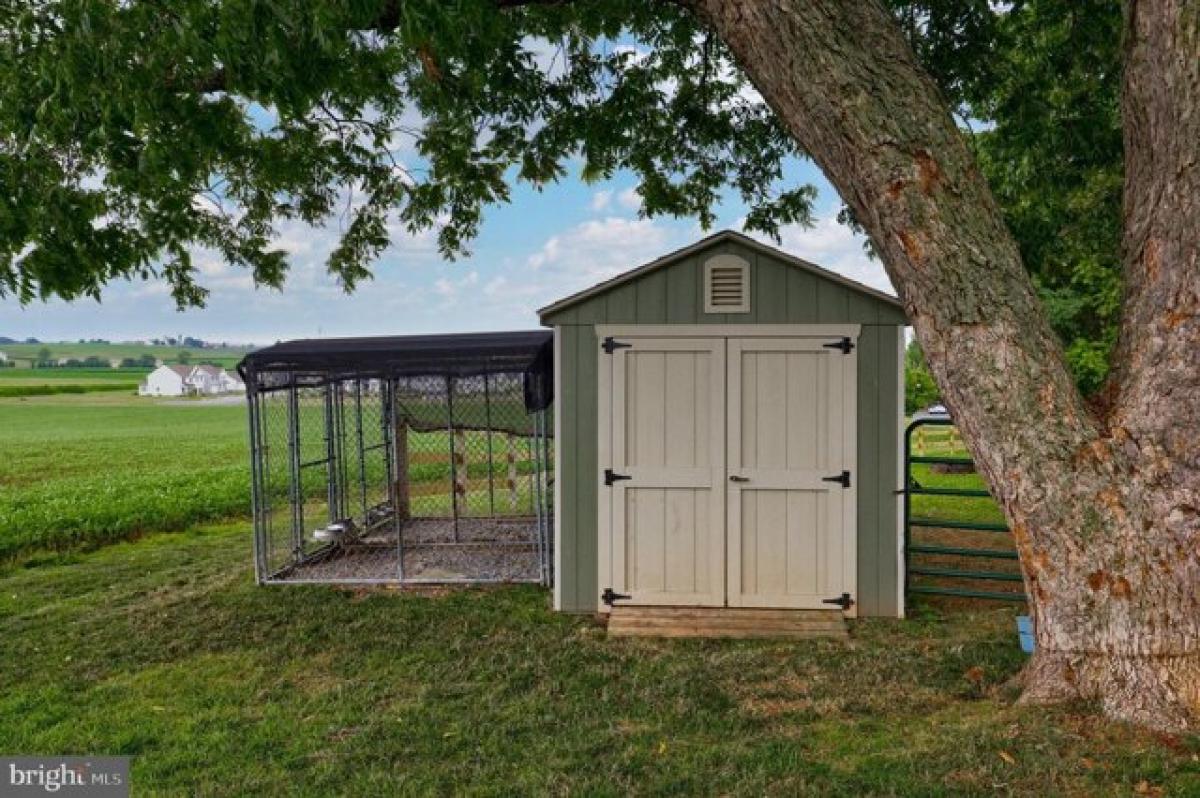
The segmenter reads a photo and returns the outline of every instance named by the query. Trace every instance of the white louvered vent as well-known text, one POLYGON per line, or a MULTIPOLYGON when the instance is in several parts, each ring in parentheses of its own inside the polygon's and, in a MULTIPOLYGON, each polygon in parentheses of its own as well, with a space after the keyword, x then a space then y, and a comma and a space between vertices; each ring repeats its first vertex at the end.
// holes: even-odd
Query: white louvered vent
POLYGON ((744 259, 733 255, 724 254, 713 256, 706 261, 704 267, 705 295, 705 313, 746 313, 750 312, 749 289, 749 263, 744 259))

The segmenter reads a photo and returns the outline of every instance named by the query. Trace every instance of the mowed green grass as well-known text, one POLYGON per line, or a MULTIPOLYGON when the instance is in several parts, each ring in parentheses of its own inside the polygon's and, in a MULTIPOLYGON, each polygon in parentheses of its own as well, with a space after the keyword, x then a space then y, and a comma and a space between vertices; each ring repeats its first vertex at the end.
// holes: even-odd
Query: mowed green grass
POLYGON ((0 750, 11 753, 131 754, 134 795, 392 795, 659 794, 979 796, 988 795, 1194 795, 1200 792, 1200 739, 1149 734, 1100 720, 1087 705, 1048 710, 1015 706, 1010 681, 1022 664, 1010 611, 1002 609, 854 623, 851 641, 611 641, 589 619, 553 614, 545 591, 530 586, 421 594, 393 591, 356 593, 318 587, 263 588, 253 585, 246 523, 151 536, 0 575, 0 658, 6 669, 0 699, 0 750))
POLYGON ((0 400, 0 529, 0 560, 38 548, 60 549, 101 545, 141 532, 178 530, 198 521, 249 514, 249 472, 245 408, 240 405, 216 405, 197 402, 166 402, 106 393, 99 394, 0 400))

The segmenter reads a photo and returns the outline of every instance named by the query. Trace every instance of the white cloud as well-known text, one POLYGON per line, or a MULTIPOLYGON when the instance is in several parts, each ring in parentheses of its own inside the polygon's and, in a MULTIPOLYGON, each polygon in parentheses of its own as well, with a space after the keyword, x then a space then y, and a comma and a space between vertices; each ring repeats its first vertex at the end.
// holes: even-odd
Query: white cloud
POLYGON ((538 251, 529 256, 527 263, 531 268, 556 273, 577 273, 590 276, 609 277, 662 253, 671 235, 668 228, 652 220, 634 220, 610 216, 600 220, 586 221, 548 239, 538 251))
POLYGON ((207 278, 212 278, 222 276, 229 273, 231 267, 221 258, 213 254, 207 253, 193 254, 193 263, 200 274, 207 278))
POLYGON ((131 294, 135 299, 145 299, 163 297, 169 297, 170 293, 170 287, 168 283, 156 280, 152 281, 142 282, 132 289, 131 294))
POLYGON ((630 210, 638 210, 641 206, 641 199, 635 188, 631 187, 621 192, 618 198, 618 203, 623 207, 630 210))
POLYGON ((462 277, 457 279, 443 277, 436 280, 433 285, 432 291, 444 300, 448 306, 456 303, 463 292, 475 288, 479 282, 479 275, 477 271, 473 270, 462 277))
POLYGON ((528 278, 534 281, 539 290, 530 296, 542 305, 576 292, 654 259, 695 239, 699 234, 689 226, 645 219, 632 219, 610 216, 602 219, 583 222, 547 239, 539 249, 527 257, 526 266, 535 273, 528 278))
POLYGON ((602 211, 608 209, 611 204, 613 194, 613 190, 602 190, 594 193, 591 199, 590 206, 593 211, 602 211))

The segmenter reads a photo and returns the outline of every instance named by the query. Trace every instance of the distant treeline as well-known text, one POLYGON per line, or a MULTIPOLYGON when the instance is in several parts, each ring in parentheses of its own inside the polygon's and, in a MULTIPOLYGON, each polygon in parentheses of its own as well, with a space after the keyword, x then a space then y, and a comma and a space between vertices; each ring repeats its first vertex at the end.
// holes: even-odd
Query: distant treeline
POLYGON ((8 385, 0 384, 0 398, 9 398, 43 396, 66 394, 80 394, 110 391, 132 391, 137 389, 137 383, 110 383, 84 384, 22 385, 8 385))
MULTIPOLYGON (((47 358, 35 359, 31 362, 32 368, 111 368, 111 359, 94 356, 89 356, 81 358, 51 359, 47 358)), ((124 357, 119 362, 119 368, 153 369, 157 364, 157 359, 152 355, 145 355, 138 357, 124 357)))

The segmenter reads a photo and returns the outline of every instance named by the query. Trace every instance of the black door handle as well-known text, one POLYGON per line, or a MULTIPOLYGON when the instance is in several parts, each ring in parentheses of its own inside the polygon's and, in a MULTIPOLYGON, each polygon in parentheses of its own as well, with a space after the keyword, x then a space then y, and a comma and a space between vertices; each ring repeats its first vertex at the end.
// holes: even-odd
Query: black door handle
POLYGON ((732 475, 728 477, 731 482, 744 483, 748 482, 751 480, 747 477, 736 475, 732 475))

